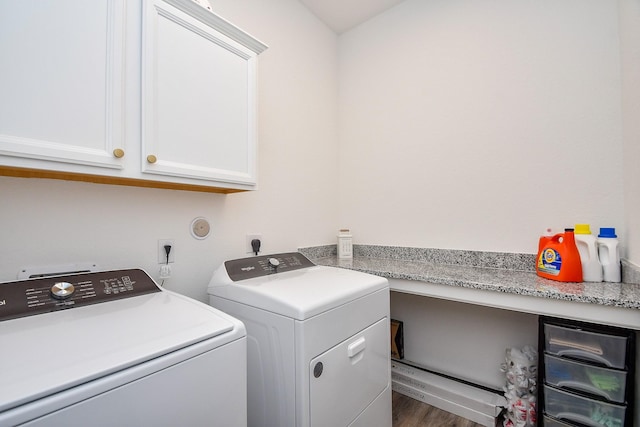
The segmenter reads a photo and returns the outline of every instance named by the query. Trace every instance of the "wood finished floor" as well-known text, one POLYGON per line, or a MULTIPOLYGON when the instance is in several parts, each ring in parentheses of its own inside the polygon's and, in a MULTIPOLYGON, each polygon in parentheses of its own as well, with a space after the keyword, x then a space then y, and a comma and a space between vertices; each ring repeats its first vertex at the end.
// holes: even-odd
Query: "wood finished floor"
POLYGON ((429 405, 425 403, 403 395, 394 391, 392 395, 393 419, 393 427, 483 427, 481 425, 429 405))

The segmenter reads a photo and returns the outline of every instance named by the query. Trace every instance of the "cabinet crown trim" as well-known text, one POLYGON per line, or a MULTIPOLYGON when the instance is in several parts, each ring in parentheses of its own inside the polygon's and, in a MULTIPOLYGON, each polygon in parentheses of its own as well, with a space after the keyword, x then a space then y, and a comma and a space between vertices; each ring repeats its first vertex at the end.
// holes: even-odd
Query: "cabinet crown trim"
POLYGON ((191 0, 163 0, 167 3, 188 14, 221 33, 243 45, 257 54, 259 54, 266 50, 269 46, 242 30, 223 18, 197 4, 191 0))

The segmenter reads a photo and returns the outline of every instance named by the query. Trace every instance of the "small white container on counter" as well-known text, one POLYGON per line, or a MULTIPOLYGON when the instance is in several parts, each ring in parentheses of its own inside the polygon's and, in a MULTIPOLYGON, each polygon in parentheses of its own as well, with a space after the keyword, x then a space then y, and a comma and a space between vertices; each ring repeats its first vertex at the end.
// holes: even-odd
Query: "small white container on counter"
POLYGON ((353 259, 353 253, 352 236, 349 229, 340 229, 338 236, 337 253, 339 259, 353 259))

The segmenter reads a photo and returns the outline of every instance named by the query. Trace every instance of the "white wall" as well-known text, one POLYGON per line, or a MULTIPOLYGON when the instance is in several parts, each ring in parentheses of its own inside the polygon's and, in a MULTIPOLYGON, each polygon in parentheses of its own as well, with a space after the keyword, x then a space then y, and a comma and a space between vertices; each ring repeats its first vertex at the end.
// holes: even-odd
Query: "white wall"
MULTIPOLYGON (((165 283, 167 287, 201 300, 206 300, 206 287, 214 268, 227 259, 245 256, 245 233, 262 232, 264 253, 296 250, 300 246, 332 242, 338 227, 336 195, 337 181, 337 37, 296 0, 221 0, 212 3, 216 12, 268 44, 270 48, 259 57, 259 191, 227 195, 111 186, 71 182, 0 177, 0 281, 14 280, 19 269, 25 266, 91 261, 105 268, 142 267, 157 277, 157 238, 174 238, 176 245, 176 262, 173 268, 173 277, 165 283), (212 223, 211 236, 202 242, 189 235, 189 223, 197 216, 207 217, 212 223)), ((129 116, 129 127, 134 126, 135 116, 129 116)), ((136 129, 129 128, 129 135, 135 137, 136 129)))
POLYGON ((354 243, 535 253, 540 232, 550 226, 559 229, 578 223, 591 223, 593 232, 604 226, 616 227, 624 245, 629 231, 624 222, 620 46, 617 3, 598 0, 542 0, 477 2, 458 0, 407 0, 339 38, 340 224, 353 230, 354 243))
MULTIPOLYGON (((625 210, 628 232, 627 258, 636 265, 640 266, 640 114, 640 0, 619 0, 620 7, 619 11, 621 31, 622 75, 623 137, 624 144, 625 194, 625 210)), ((640 420, 640 410, 638 416, 640 420)))

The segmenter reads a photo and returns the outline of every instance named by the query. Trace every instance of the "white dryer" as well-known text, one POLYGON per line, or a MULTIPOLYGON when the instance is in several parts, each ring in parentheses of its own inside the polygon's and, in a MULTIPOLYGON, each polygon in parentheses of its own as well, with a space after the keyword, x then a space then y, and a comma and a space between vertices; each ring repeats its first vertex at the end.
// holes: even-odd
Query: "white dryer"
POLYGON ((216 270, 208 288, 211 305, 243 321, 247 329, 248 371, 248 426, 253 427, 343 427, 347 426, 390 427, 392 423, 391 402, 389 313, 389 285, 385 278, 344 269, 316 266, 300 253, 286 253, 227 261, 216 270))
POLYGON ((0 426, 179 426, 246 426, 246 332, 241 322, 207 305, 159 288, 144 271, 135 269, 70 275, 0 283, 0 426))

